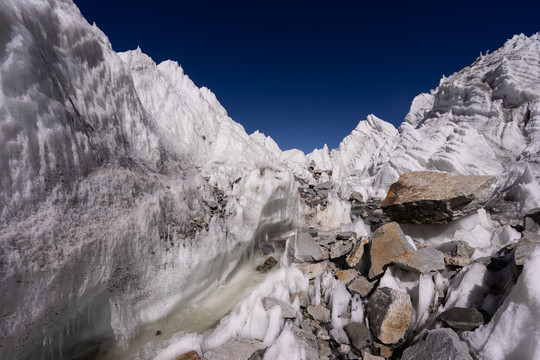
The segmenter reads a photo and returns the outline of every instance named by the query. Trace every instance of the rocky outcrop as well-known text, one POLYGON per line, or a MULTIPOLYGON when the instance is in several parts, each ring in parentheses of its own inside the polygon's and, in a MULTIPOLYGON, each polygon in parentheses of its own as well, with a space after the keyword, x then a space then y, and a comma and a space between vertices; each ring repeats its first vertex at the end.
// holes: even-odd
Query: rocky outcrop
POLYGON ((421 338, 421 340, 411 347, 407 348, 403 353, 402 360, 472 360, 466 344, 460 340, 457 334, 449 328, 442 328, 430 331, 421 338))
POLYGON ((426 171, 404 173, 399 180, 391 186, 385 199, 382 204, 383 211, 391 219, 400 223, 414 223, 418 224, 427 223, 447 223, 477 210, 485 205, 493 192, 492 185, 496 179, 492 176, 468 175, 451 175, 446 173, 426 171))
POLYGON ((366 309, 368 314, 369 325, 372 332, 383 344, 394 344, 400 341, 404 336, 411 322, 412 312, 412 305, 411 300, 408 294, 386 287, 379 287, 369 299, 368 304, 366 309))

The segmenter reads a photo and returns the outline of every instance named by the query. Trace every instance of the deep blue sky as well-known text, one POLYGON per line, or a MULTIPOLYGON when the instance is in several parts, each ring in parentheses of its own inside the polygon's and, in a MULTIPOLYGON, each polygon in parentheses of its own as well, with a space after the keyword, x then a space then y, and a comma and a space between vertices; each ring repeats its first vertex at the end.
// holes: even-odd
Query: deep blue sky
POLYGON ((399 127, 415 95, 436 88, 442 75, 449 75, 474 62, 481 52, 494 51, 516 33, 530 35, 540 30, 540 1, 447 1, 415 2, 378 0, 366 4, 362 1, 282 1, 254 0, 250 1, 96 0, 74 0, 87 20, 96 23, 108 36, 116 52, 139 47, 158 63, 167 59, 177 60, 196 85, 209 87, 234 120, 241 123, 248 133, 259 130, 273 137, 283 150, 295 147, 308 152, 327 143, 333 149, 362 120, 371 113, 399 127))

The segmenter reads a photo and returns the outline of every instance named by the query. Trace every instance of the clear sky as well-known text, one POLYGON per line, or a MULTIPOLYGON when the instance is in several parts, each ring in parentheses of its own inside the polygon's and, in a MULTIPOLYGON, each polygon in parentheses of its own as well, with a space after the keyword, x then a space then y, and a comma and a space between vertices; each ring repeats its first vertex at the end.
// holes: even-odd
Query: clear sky
POLYGON ((134 49, 138 46, 158 63, 167 59, 177 60, 196 85, 209 87, 234 120, 242 124, 248 133, 259 130, 272 137, 282 149, 297 148, 309 152, 326 144, 334 149, 344 137, 371 113, 397 126, 402 122, 415 95, 437 87, 441 75, 449 75, 474 62, 481 52, 494 51, 515 34, 522 33, 530 35, 540 30, 540 1, 506 0, 479 1, 469 0, 419 2, 403 1, 330 1, 306 0, 302 1, 260 0, 242 1, 176 0, 74 0, 87 20, 95 23, 107 34, 116 52, 134 49))

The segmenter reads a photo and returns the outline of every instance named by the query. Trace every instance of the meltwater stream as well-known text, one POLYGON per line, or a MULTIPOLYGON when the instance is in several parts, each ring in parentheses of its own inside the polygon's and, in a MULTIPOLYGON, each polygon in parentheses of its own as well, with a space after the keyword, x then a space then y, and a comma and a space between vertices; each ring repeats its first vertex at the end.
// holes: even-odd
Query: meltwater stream
POLYGON ((257 271, 256 266, 262 263, 267 258, 261 254, 256 254, 251 261, 246 261, 231 275, 227 281, 204 299, 198 302, 194 301, 189 306, 180 306, 167 316, 154 323, 146 325, 140 329, 138 334, 130 343, 126 349, 119 345, 113 340, 101 345, 99 352, 96 359, 107 360, 116 360, 133 359, 146 344, 154 342, 157 348, 161 348, 166 341, 179 332, 203 334, 208 334, 218 325, 220 320, 228 314, 240 300, 244 298, 254 287, 263 281, 266 275, 257 271), (156 335, 159 330, 160 334, 156 335))

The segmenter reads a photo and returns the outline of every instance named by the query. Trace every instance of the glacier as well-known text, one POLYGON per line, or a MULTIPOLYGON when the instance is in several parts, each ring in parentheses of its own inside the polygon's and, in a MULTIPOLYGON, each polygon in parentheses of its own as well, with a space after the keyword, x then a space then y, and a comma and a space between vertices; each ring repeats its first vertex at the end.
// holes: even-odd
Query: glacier
MULTIPOLYGON (((418 170, 433 170, 459 174, 487 174, 497 176, 496 191, 486 209, 450 225, 403 229, 416 243, 436 243, 476 236, 474 258, 490 255, 501 246, 518 241, 512 226, 530 209, 540 206, 540 34, 513 36, 500 50, 480 56, 472 65, 442 80, 432 92, 416 96, 400 129, 370 114, 334 149, 320 148, 307 155, 296 149, 282 151, 274 140, 257 131, 249 136, 241 125, 232 120, 210 89, 197 87, 174 60, 157 64, 140 49, 116 54, 105 34, 85 20, 71 0, 0 0, 0 309, 0 358, 69 358, 112 338, 120 346, 129 346, 145 326, 169 315, 175 309, 202 301, 233 277, 264 242, 287 239, 296 229, 351 230, 366 236, 370 231, 360 218, 354 218, 349 200, 354 191, 369 199, 381 200, 401 173, 418 170), (327 204, 310 209, 299 196, 298 187, 318 184, 332 181, 327 204)), ((260 339, 269 347, 269 358, 278 358, 285 347, 300 358, 306 354, 295 342, 290 329, 274 311, 261 309, 260 299, 273 293, 286 303, 294 292, 307 290, 308 280, 283 256, 281 270, 268 275, 210 334, 178 334, 163 344, 149 344, 138 352, 139 358, 171 358, 183 350, 215 348, 236 335, 260 339)), ((496 342, 504 354, 519 354, 514 341, 498 341, 527 325, 526 317, 538 319, 536 286, 531 279, 532 270, 527 270, 494 316, 494 321, 465 336, 478 358, 492 358, 496 342), (523 322, 511 321, 509 313, 523 322)), ((428 321, 429 308, 447 278, 405 275, 395 270, 382 278, 386 286, 421 295, 414 305, 418 330, 428 321)), ((332 324, 342 328, 344 308, 352 300, 345 289, 323 276, 319 295, 333 300, 332 324)), ((472 296, 481 275, 472 265, 463 272, 462 280, 472 286, 452 290, 451 301, 472 296)), ((524 356, 539 353, 537 330, 527 338, 524 356)), ((539 260, 536 252, 526 264, 536 270, 539 260)), ((350 316, 364 318, 361 311, 350 316)))

